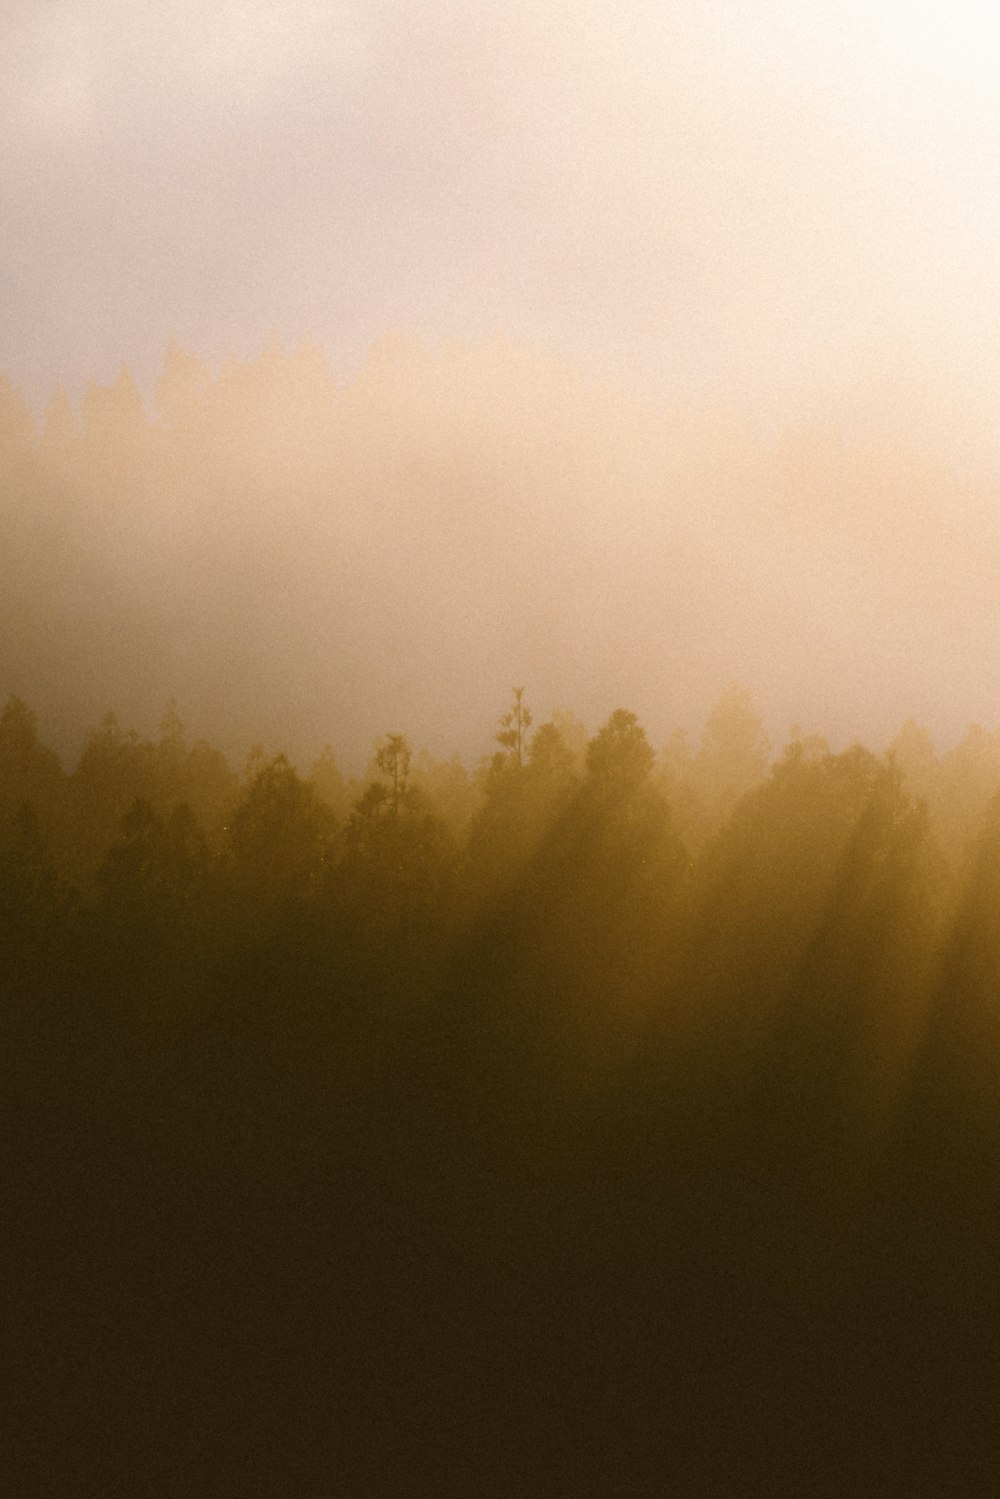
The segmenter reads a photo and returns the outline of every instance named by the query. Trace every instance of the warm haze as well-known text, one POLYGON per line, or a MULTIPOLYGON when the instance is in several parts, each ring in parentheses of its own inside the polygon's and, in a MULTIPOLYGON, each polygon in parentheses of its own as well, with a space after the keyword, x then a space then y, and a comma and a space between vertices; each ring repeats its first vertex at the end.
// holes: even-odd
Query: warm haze
POLYGON ((4 1494, 575 1499, 885 1499, 999 1495, 996 1395, 1000 1316, 1000 316, 1000 24, 970 0, 0 0, 0 1174, 4 1255, 0 1315, 12 1376, 3 1414, 4 1494))
POLYGON ((974 3, 753 5, 546 0, 408 5, 388 0, 188 5, 81 0, 43 4, 11 2, 2 14, 5 372, 42 402, 58 379, 78 391, 88 379, 111 379, 124 359, 148 383, 171 335, 209 359, 259 348, 273 324, 290 341, 311 333, 340 365, 357 359, 383 330, 539 338, 593 367, 672 398, 737 399, 780 423, 806 409, 821 416, 888 416, 923 437, 928 418, 948 423, 942 438, 989 439, 989 380, 996 366, 993 185, 1000 114, 993 86, 998 40, 989 8, 974 3))
POLYGON ((71 495, 56 548, 19 520, 5 560, 30 598, 58 592, 70 616, 39 625, 8 606, 3 688, 28 696, 64 744, 108 705, 148 726, 170 694, 208 731, 228 712, 243 738, 279 731, 306 750, 342 726, 361 745, 398 717, 420 742, 476 749, 510 680, 532 682, 536 701, 575 704, 593 723, 626 697, 658 735, 698 723, 727 680, 745 681, 778 740, 796 719, 833 737, 884 741, 911 712, 948 743, 974 718, 993 726, 1000 676, 994 387, 998 365, 996 24, 984 5, 681 4, 531 3, 129 4, 8 4, 0 21, 2 370, 40 417, 60 384, 74 401, 128 364, 154 416, 164 353, 174 338, 211 369, 310 337, 329 361, 336 387, 294 457, 312 478, 284 469, 296 440, 255 431, 257 467, 203 487, 189 449, 180 493, 160 467, 120 481, 116 516, 94 531, 71 495), (84 640, 84 663, 60 667, 69 640, 84 640), (202 529, 213 533, 212 574, 205 573, 202 529), (148 668, 139 686, 132 670, 135 639, 148 668))

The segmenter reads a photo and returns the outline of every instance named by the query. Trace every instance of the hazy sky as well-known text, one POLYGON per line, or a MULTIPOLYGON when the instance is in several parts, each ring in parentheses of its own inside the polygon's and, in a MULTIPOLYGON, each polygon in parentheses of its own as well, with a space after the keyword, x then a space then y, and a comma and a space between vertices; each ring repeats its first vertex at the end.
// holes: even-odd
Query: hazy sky
POLYGON ((993 6, 968 0, 628 0, 216 0, 4 0, 0 10, 0 284, 3 300, 1 367, 39 403, 56 383, 110 378, 124 359, 148 385, 171 335, 207 359, 259 349, 273 327, 289 341, 311 333, 345 369, 387 328, 468 336, 497 329, 571 354, 587 368, 671 397, 734 400, 774 421, 818 408, 842 417, 896 412, 901 423, 994 464, 994 389, 1000 364, 1000 26, 993 6))
POLYGON ((458 738, 457 713, 486 724, 514 680, 527 683, 541 712, 556 700, 599 718, 625 699, 659 731, 697 719, 733 675, 745 681, 779 736, 794 717, 840 736, 888 736, 909 711, 947 738, 1000 705, 1000 26, 994 7, 968 0, 366 0, 0 0, 0 368, 40 411, 59 382, 74 396, 129 364, 148 396, 171 338, 213 366, 309 336, 329 355, 344 397, 317 440, 312 505, 288 532, 289 476, 263 438, 258 467, 241 477, 233 533, 204 577, 199 527, 219 519, 204 483, 137 495, 61 549, 34 539, 40 570, 64 568, 59 600, 22 578, 25 609, 9 632, 0 691, 19 690, 56 719, 83 613, 96 631, 76 721, 113 705, 147 718, 170 693, 226 711, 231 683, 250 683, 253 630, 272 646, 257 696, 230 710, 250 734, 265 712, 302 742, 350 722, 361 744, 397 720, 419 743, 458 738), (133 663, 136 595, 164 661, 143 675, 133 663), (168 566, 157 526, 188 526, 168 566), (87 546, 107 576, 87 593, 87 546), (284 536, 287 578, 276 563, 268 529, 284 536), (480 362, 499 334, 510 358, 480 362), (329 684, 332 660, 346 677, 338 700, 329 684), (432 352, 407 364, 414 336, 432 352))

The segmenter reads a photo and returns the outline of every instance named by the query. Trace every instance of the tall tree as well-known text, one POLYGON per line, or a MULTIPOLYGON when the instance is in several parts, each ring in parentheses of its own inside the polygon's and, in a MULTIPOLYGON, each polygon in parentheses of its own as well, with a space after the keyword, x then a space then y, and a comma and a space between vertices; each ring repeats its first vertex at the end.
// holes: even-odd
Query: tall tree
POLYGON ((703 737, 693 767, 695 786, 713 824, 718 826, 729 816, 739 799, 765 781, 769 766, 770 743, 762 722, 754 710, 748 692, 737 684, 732 684, 714 706, 707 720, 703 737))
POLYGON ((524 687, 512 688, 513 700, 511 707, 499 720, 499 729, 495 737, 497 741, 509 754, 519 768, 523 765, 527 748, 525 737, 533 721, 531 710, 524 701, 524 687))
POLYGON ((389 808, 394 817, 398 817, 401 807, 405 804, 409 790, 409 777, 412 757, 410 747, 404 735, 395 733, 389 735, 377 746, 375 758, 378 770, 386 777, 389 808))

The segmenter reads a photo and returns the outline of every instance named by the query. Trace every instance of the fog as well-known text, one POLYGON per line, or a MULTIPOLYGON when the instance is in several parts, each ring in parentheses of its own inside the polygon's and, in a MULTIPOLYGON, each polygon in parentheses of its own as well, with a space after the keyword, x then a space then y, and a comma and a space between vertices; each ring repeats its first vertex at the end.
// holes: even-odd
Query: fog
POLYGON ((695 734, 728 682, 741 681, 779 744, 795 722, 836 742, 886 743, 910 716, 947 747, 973 719, 995 726, 992 685, 1000 668, 995 580, 1000 559, 996 494, 895 443, 812 426, 772 439, 732 412, 670 408, 588 380, 574 367, 511 344, 430 347, 396 337, 377 344, 354 379, 337 383, 318 349, 271 347, 255 362, 226 361, 216 373, 173 346, 147 410, 126 371, 112 387, 89 389, 78 416, 63 396, 34 433, 27 407, 8 386, 0 420, 12 482, 3 497, 3 688, 30 701, 56 744, 70 751, 108 709, 148 733, 172 697, 191 726, 238 754, 257 740, 308 758, 326 741, 360 766, 376 737, 394 726, 436 754, 482 755, 511 682, 526 683, 540 711, 570 707, 593 729, 621 701, 633 705, 659 744, 678 726, 695 734))
POLYGON ((570 705, 593 726, 618 702, 632 703, 656 737, 697 724, 728 680, 744 681, 777 742, 795 721, 844 741, 884 742, 910 714, 951 743, 974 718, 993 725, 997 674, 996 209, 996 24, 980 5, 763 5, 559 3, 246 3, 212 7, 71 0, 5 6, 0 23, 1 368, 13 388, 9 433, 22 396, 39 426, 60 387, 90 433, 81 446, 51 434, 41 453, 4 468, 4 626, 0 690, 21 692, 67 748, 108 707, 147 727, 172 695, 195 725, 233 747, 270 736, 305 754, 328 737, 360 756, 391 721, 428 746, 479 753, 511 682, 527 682, 538 706, 570 705), (203 417, 169 419, 159 390, 166 349, 181 347, 203 365, 203 417), (127 364, 149 427, 104 421, 90 387, 111 387, 127 364))
POLYGON ((355 365, 390 327, 429 337, 509 336, 536 341, 626 385, 696 400, 733 399, 779 423, 802 410, 896 420, 913 433, 936 421, 941 439, 995 462, 990 389, 996 365, 996 28, 986 8, 972 3, 795 6, 775 0, 748 8, 696 0, 665 7, 642 0, 623 13, 605 0, 413 4, 249 0, 212 7, 89 0, 13 4, 0 17, 0 210, 3 216, 4 370, 39 403, 60 379, 78 393, 90 378, 111 380, 124 359, 148 386, 171 336, 207 359, 260 351, 273 325, 287 341, 316 337, 338 368, 355 365))
POLYGON ((215 0, 0 0, 0 1161, 9 1267, 3 1325, 18 1368, 3 1465, 10 1494, 212 1494, 932 1495, 996 1493, 996 1367, 1000 1294, 1000 475, 996 393, 1000 366, 1000 23, 978 0, 215 0))

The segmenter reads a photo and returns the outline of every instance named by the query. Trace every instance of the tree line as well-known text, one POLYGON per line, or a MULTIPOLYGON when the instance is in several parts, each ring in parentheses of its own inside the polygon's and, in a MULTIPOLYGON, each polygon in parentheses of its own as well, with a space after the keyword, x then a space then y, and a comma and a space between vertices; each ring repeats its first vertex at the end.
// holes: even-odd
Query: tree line
MULTIPOLYGON (((775 760, 744 692, 727 693, 696 752, 675 740, 658 757, 636 715, 620 708, 591 737, 569 713, 537 725, 520 688, 496 723, 496 750, 475 773, 416 754, 400 732, 380 739, 367 776, 351 781, 327 749, 304 776, 284 757, 253 752, 241 775, 168 711, 156 739, 144 740, 107 718, 68 774, 17 698, 0 714, 0 960, 4 1081, 14 1127, 5 1149, 16 1219, 36 1224, 30 1286, 45 1286, 41 1341, 112 1424, 151 1402, 166 1434, 185 1418, 164 1405, 163 1340, 199 1402, 233 1390, 212 1431, 233 1465, 237 1429, 252 1410, 303 1493, 335 1422, 313 1424, 320 1389, 354 1436, 354 1479, 376 1493, 389 1432, 426 1472, 480 1449, 515 1483, 549 1457, 645 1493, 637 1464, 725 1481, 726 1463, 753 1461, 778 1493, 817 1449, 844 1484, 884 1462, 884 1422, 940 1469, 917 1419, 927 1369, 971 1368, 1000 1291, 1000 1011, 1000 797, 966 777, 964 818, 934 817, 952 773, 911 725, 886 756, 795 735, 775 760), (118 1351, 106 1364, 87 1340, 66 1354, 66 1307, 51 1290, 68 1277, 118 1351), (297 1348, 293 1385, 273 1383, 282 1338, 297 1348), (791 1388, 801 1403, 797 1426, 782 1425, 791 1388), (64 1217, 79 1225, 78 1243, 60 1237, 64 1217), (141 1370, 124 1394, 115 1369, 141 1370)), ((972 1397, 963 1413, 966 1455, 974 1449, 972 1397)), ((85 1438, 114 1473, 95 1424, 85 1438)))

